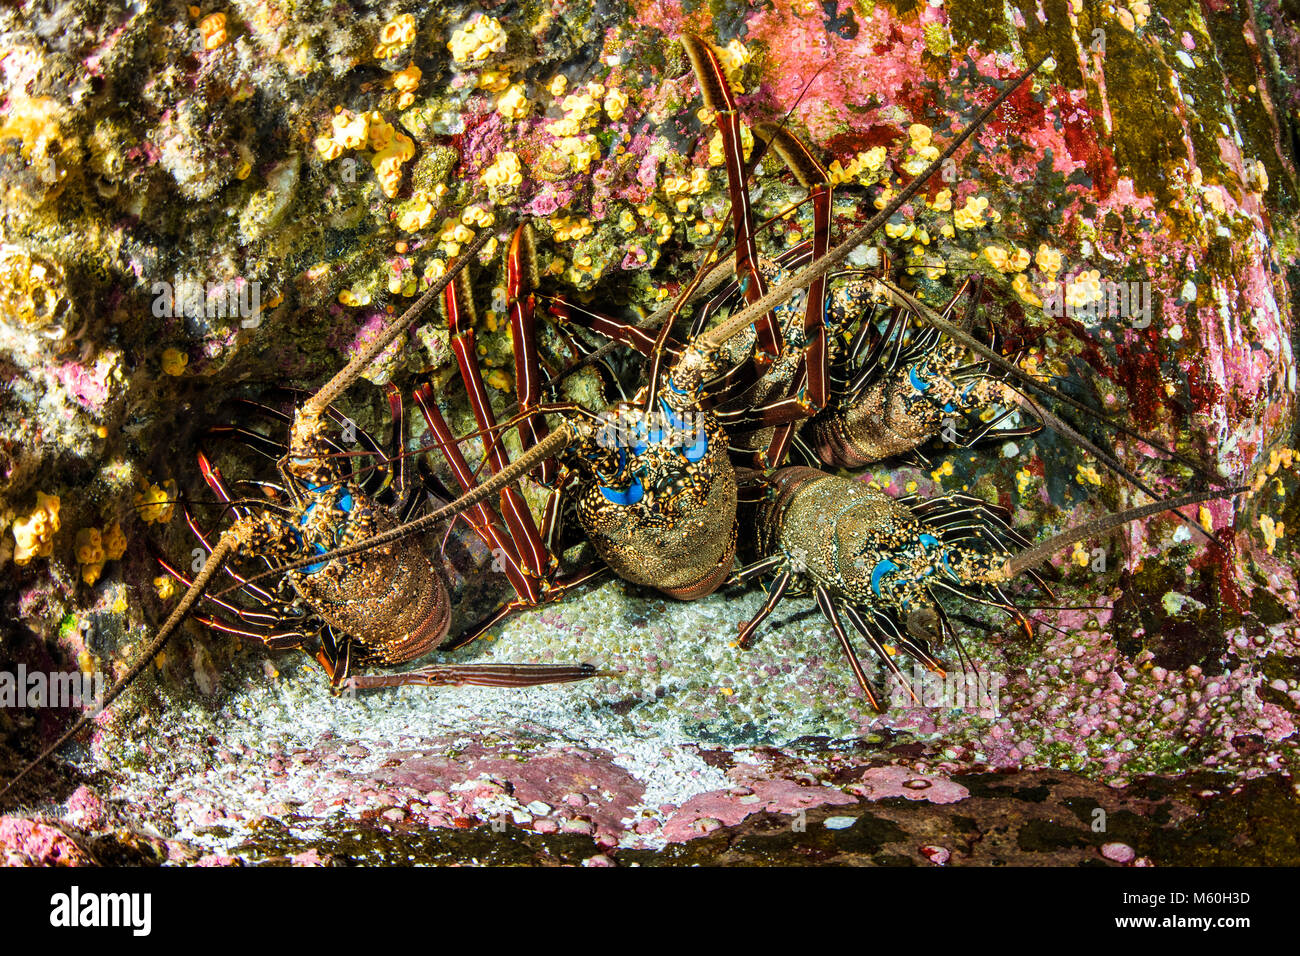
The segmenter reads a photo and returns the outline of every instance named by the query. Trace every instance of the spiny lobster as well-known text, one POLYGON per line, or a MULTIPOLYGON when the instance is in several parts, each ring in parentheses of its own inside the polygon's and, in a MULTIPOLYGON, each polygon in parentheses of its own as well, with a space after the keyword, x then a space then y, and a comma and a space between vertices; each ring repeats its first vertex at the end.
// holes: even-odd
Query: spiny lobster
MULTIPOLYGON (((357 687, 470 684, 519 687, 579 680, 598 673, 589 665, 437 664, 402 674, 371 677, 350 675, 355 666, 404 663, 425 655, 446 635, 450 622, 450 600, 441 573, 415 537, 419 530, 460 513, 496 489, 472 494, 421 519, 402 522, 419 502, 413 493, 394 511, 380 502, 330 437, 324 420, 337 416, 331 405, 385 347, 402 334, 491 238, 485 230, 438 282, 340 372, 294 411, 287 444, 276 452, 283 503, 266 502, 256 511, 233 502, 220 474, 200 452, 200 465, 211 488, 237 513, 234 522, 212 543, 192 524, 208 554, 191 581, 169 564, 166 568, 188 588, 137 660, 105 694, 100 707, 108 708, 158 654, 203 597, 241 620, 243 626, 225 625, 276 647, 302 647, 314 638, 321 644, 316 656, 336 688, 347 680, 357 687), (271 569, 256 575, 230 573, 236 583, 231 590, 253 593, 274 611, 250 611, 206 593, 215 577, 236 557, 262 557, 271 569), (284 578, 298 606, 310 610, 312 622, 292 613, 290 605, 256 586, 265 577, 284 578)), ((94 715, 87 713, 0 791, 0 798, 9 793, 27 774, 90 724, 94 715)), ((365 443, 385 467, 400 464, 401 452, 386 457, 367 436, 365 443)), ((408 491, 399 478, 396 494, 408 491)))
MULTIPOLYGON (((524 455, 511 464, 497 450, 489 449, 490 477, 481 482, 454 461, 456 442, 440 427, 427 392, 416 397, 465 491, 459 500, 422 517, 405 520, 368 498, 356 476, 334 460, 324 423, 336 398, 440 293, 445 296, 458 364, 485 437, 499 429, 484 398, 465 309, 468 299, 455 277, 488 238, 487 232, 403 316, 294 412, 279 470, 290 501, 287 514, 241 515, 222 533, 158 633, 102 703, 109 706, 160 651, 232 556, 267 555, 275 566, 237 579, 234 589, 247 589, 266 577, 286 577, 300 599, 324 620, 332 636, 319 658, 337 684, 355 663, 410 661, 426 651, 447 632, 447 593, 432 562, 408 540, 450 517, 473 510, 477 529, 504 544, 506 540, 485 502, 500 495, 512 553, 519 607, 557 596, 573 583, 554 579, 555 561, 544 554, 547 535, 538 532, 510 486, 530 471, 552 484, 555 520, 564 494, 574 487, 579 521, 605 563, 625 578, 688 599, 716 590, 730 572, 736 545, 737 486, 724 430, 702 402, 706 384, 727 370, 727 340, 756 322, 760 354, 752 373, 758 379, 781 351, 780 327, 768 314, 795 291, 819 282, 913 194, 1035 68, 1037 63, 991 103, 916 180, 900 191, 889 205, 845 240, 766 292, 756 282, 745 309, 689 340, 669 369, 660 368, 670 324, 665 323, 655 344, 649 379, 634 405, 609 408, 603 423, 639 437, 627 447, 602 442, 591 413, 574 405, 540 403, 530 291, 512 283, 511 320, 515 338, 524 455), (547 413, 564 417, 549 433, 541 417, 547 413), (668 427, 647 426, 645 413, 652 412, 668 427)), ((595 673, 589 666, 534 668, 515 666, 435 667, 358 682, 360 686, 391 686, 398 683, 487 683, 517 686, 579 679, 595 673)), ((805 325, 804 359, 817 364, 825 331, 818 313, 805 325)), ((89 724, 87 715, 0 791, 3 797, 32 769, 89 724)), ((512 242, 512 260, 528 242, 526 230, 512 242)))
MULTIPOLYGON (((668 380, 696 389, 707 376, 689 373, 735 336, 750 364, 706 388, 717 418, 730 436, 732 449, 761 468, 781 465, 792 446, 814 461, 853 469, 911 452, 939 436, 943 423, 960 416, 971 426, 963 445, 987 438, 1020 437, 1037 429, 995 429, 1016 408, 1024 409, 1153 497, 1159 497, 1129 470, 1029 396, 1032 391, 1100 418, 1092 409, 1023 373, 1016 365, 969 333, 980 300, 980 284, 967 279, 940 315, 890 280, 887 260, 878 272, 850 271, 827 275, 868 234, 870 223, 830 251, 831 187, 828 175, 803 144, 779 126, 757 126, 755 132, 793 171, 813 207, 813 238, 770 263, 759 258, 740 138, 739 113, 715 52, 703 39, 682 39, 710 112, 716 117, 723 144, 735 234, 735 280, 697 314, 668 380), (705 331, 709 318, 741 295, 749 306, 705 331), (876 334, 876 301, 896 303, 882 334, 876 334), (972 285, 966 319, 958 326, 948 316, 972 285), (793 291, 805 287, 802 312, 785 301, 793 291), (761 429, 758 441, 745 443, 741 435, 761 429), (976 417, 993 406, 990 423, 976 417)), ((971 535, 1002 547, 1029 544, 1012 532, 997 509, 969 496, 894 503, 860 485, 808 469, 784 468, 769 476, 749 471, 741 482, 743 547, 753 562, 735 580, 744 581, 772 570, 778 577, 761 612, 740 630, 742 647, 794 580, 810 576, 819 602, 844 646, 864 694, 877 707, 879 703, 842 629, 836 602, 845 601, 846 614, 892 669, 897 669, 860 607, 869 602, 887 627, 889 640, 937 669, 912 618, 910 640, 891 615, 909 604, 882 582, 898 580, 890 549, 935 548, 948 578, 939 584, 1015 612, 1012 603, 987 576, 971 575, 969 561, 950 568, 938 526, 899 539, 897 528, 911 508, 910 523, 975 521, 971 535), (827 553, 840 535, 867 537, 854 561, 876 554, 865 580, 835 565, 827 553), (825 560, 804 570, 793 555, 818 550, 825 560)), ((587 327, 649 356, 654 382, 671 324, 655 315, 660 334, 653 342, 639 329, 595 311, 554 300, 551 314, 587 327)), ((1176 452, 1153 446, 1218 484, 1219 479, 1176 452)), ((1139 510, 1114 518, 1108 527, 1154 512, 1139 510)), ((1184 517, 1200 533, 1221 547, 1200 525, 1184 517)), ((949 630, 939 609, 940 634, 949 630)), ((915 573, 929 576, 938 564, 915 573)))

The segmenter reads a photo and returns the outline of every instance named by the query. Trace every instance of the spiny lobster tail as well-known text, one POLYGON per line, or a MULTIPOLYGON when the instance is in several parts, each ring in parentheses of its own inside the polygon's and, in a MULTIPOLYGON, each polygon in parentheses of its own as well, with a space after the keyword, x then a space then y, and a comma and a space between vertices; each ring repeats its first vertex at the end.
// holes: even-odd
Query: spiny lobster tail
POLYGON ((570 422, 559 426, 537 445, 475 488, 438 510, 346 547, 315 554, 310 557, 281 565, 273 569, 248 576, 244 581, 251 583, 298 569, 363 552, 420 532, 458 514, 491 497, 538 466, 542 461, 555 455, 577 438, 577 431, 570 422))
MULTIPOLYGON (((106 692, 99 709, 106 710, 133 682, 162 650, 201 597, 209 581, 225 563, 241 541, 241 533, 233 528, 219 540, 186 592, 163 624, 158 633, 123 677, 106 692)), ((31 772, 44 763, 67 743, 81 733, 94 721, 95 713, 88 712, 82 714, 67 731, 26 766, 0 790, 0 803, 31 772)))
POLYGON ((942 166, 1047 59, 1045 54, 1010 83, 994 100, 977 115, 931 164, 897 194, 882 210, 827 253, 772 289, 768 293, 701 337, 701 345, 704 350, 714 349, 781 304, 798 290, 805 288, 818 278, 827 274, 845 260, 851 252, 883 226, 895 212, 911 199, 942 166))
POLYGON ((1068 530, 1008 560, 1003 567, 999 576, 1001 580, 1010 580, 1020 574, 1044 562, 1063 548, 1148 516, 1194 504, 1231 497, 1249 490, 1244 485, 1228 489, 1198 492, 1167 499, 1124 511, 1100 517, 1068 530))

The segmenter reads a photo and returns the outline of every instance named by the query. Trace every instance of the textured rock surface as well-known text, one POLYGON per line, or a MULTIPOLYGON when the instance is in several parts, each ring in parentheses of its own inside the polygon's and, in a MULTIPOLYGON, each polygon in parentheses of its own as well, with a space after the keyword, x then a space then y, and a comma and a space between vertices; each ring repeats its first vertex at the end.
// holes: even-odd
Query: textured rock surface
MULTIPOLYGON (((998 291, 989 318, 1032 370, 1054 373, 1071 392, 1242 481, 1267 476, 1252 499, 1205 509, 1224 555, 1162 518, 1106 543, 1104 572, 1064 555, 1055 607, 1036 610, 1032 643, 976 609, 963 609, 967 650, 998 690, 997 709, 898 706, 880 718, 861 705, 837 648, 808 600, 788 600, 749 652, 727 643, 763 596, 733 591, 685 606, 612 582, 513 620, 465 658, 595 661, 618 676, 515 695, 473 690, 332 699, 315 669, 192 626, 100 727, 81 767, 43 774, 25 796, 49 821, 0 820, 0 845, 16 861, 439 860, 818 860, 1208 862, 1222 832, 1295 863, 1294 843, 1250 828, 1254 803, 1293 821, 1300 647, 1292 528, 1300 528, 1294 467, 1295 367, 1297 28, 1276 3, 1013 4, 995 18, 977 3, 777 3, 428 4, 343 18, 311 3, 228 5, 223 28, 175 9, 21 5, 1 11, 0 253, 0 488, 3 669, 121 668, 166 613, 149 544, 180 560, 195 546, 179 513, 150 501, 183 489, 205 527, 219 517, 192 462, 206 427, 233 417, 236 396, 282 404, 278 386, 312 389, 375 331, 488 220, 518 209, 537 220, 547 287, 648 309, 676 291, 726 215, 725 176, 711 161, 694 81, 672 37, 693 30, 728 48, 749 120, 789 118, 828 165, 880 148, 837 193, 840 227, 871 209, 869 182, 907 169, 930 135, 939 146, 1028 59, 1050 52, 1050 68, 994 118, 946 179, 891 223, 889 248, 900 267, 920 256, 919 292, 938 302, 973 268, 998 291), (1152 284, 1152 321, 1047 317, 1039 301, 1054 281, 1088 284, 1087 274, 1152 284), (260 315, 161 314, 156 283, 212 282, 206 296, 247 303, 257 282, 260 315), (33 515, 40 491, 61 501, 48 553, 17 564, 14 526, 33 515), (1048 809, 1093 802, 1125 815, 1125 828, 1050 830, 1048 809), (90 575, 80 532, 117 526, 128 544, 90 575), (1007 826, 1017 846, 974 837, 1007 826), (114 827, 156 835, 103 842, 114 827), (867 819, 838 830, 823 818, 867 819), (788 827, 803 810, 806 839, 788 827)), ((1013 446, 950 454, 864 476, 895 494, 965 489, 1010 508, 1029 535, 1141 499, 1047 431, 1013 446)), ((509 405, 510 344, 501 324, 499 246, 477 272, 484 360, 495 402, 509 405)), ((489 554, 457 530, 446 547, 461 627, 503 593, 489 554)), ((427 368, 445 385, 450 357, 441 320, 433 315, 368 373, 405 388, 427 368)), ((0 709, 0 766, 15 767, 64 727, 67 712, 0 709)), ((1185 473, 1121 440, 1117 452, 1161 490, 1182 487, 1185 473)), ((344 405, 363 425, 382 430, 380 390, 360 382, 344 405)), ((762 172, 758 209, 775 213, 798 194, 773 169, 762 172)), ((797 220, 772 232, 770 251, 797 237, 797 220)), ((448 388, 454 425, 472 427, 448 388)))

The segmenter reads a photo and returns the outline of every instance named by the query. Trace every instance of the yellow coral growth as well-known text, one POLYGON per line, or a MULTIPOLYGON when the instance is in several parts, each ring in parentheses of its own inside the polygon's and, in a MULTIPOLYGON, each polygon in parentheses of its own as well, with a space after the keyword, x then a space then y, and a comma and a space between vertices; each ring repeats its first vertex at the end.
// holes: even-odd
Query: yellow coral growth
POLYGON ((411 201, 403 206, 396 220, 397 227, 406 232, 416 232, 426 227, 431 220, 435 209, 427 194, 421 191, 412 196, 411 201))
POLYGON ((169 522, 173 513, 176 494, 176 484, 169 480, 164 483, 165 489, 142 478, 140 484, 142 491, 134 496, 134 502, 141 519, 148 524, 169 522))
POLYGON ((216 12, 205 17, 198 23, 198 29, 203 39, 203 45, 206 50, 213 50, 227 42, 228 37, 227 28, 227 18, 224 12, 216 12))
POLYGON ((480 12, 464 27, 453 32, 447 46, 456 63, 481 62, 493 54, 501 51, 505 46, 507 37, 499 20, 480 12))
POLYGON ((410 64, 405 69, 392 73, 385 81, 385 86, 397 90, 400 94, 398 101, 398 108, 404 109, 410 106, 414 101, 414 92, 417 88, 423 72, 414 64, 410 64))
POLYGON ((92 527, 80 529, 77 533, 75 543, 75 552, 77 560, 80 565, 83 581, 88 585, 93 585, 102 573, 106 557, 100 530, 92 527))
POLYGON ((988 201, 986 197, 980 196, 973 196, 968 198, 963 207, 955 212, 954 221, 957 229, 966 230, 973 230, 983 227, 985 220, 985 213, 988 207, 988 201))
POLYGON ((520 120, 526 118, 531 110, 531 105, 527 98, 523 85, 516 83, 509 86, 498 100, 496 108, 498 113, 508 119, 520 120))
POLYGON ((499 153, 493 163, 481 174, 480 178, 495 202, 500 196, 513 190, 522 184, 523 178, 522 165, 516 153, 509 151, 499 153))
POLYGON ((412 14, 402 14, 387 23, 381 30, 378 43, 374 51, 375 58, 382 60, 412 43, 416 36, 416 24, 412 14))
POLYGON ((560 241, 569 241, 583 238, 591 234, 593 229, 588 218, 572 219, 562 216, 555 216, 550 220, 555 232, 555 240, 560 241))
POLYGON ((60 497, 38 492, 36 507, 29 514, 15 520, 12 528, 15 539, 14 564, 22 566, 37 557, 47 557, 52 555, 54 534, 60 529, 59 511, 60 497))
POLYGON ((120 523, 116 522, 104 529, 102 537, 105 554, 108 560, 119 560, 125 552, 127 545, 127 540, 121 529, 120 523))
POLYGON ((1063 258, 1061 252, 1050 247, 1045 243, 1041 243, 1035 257, 1035 261, 1039 269, 1050 275, 1054 275, 1060 272, 1063 266, 1063 258))
POLYGON ((560 152, 568 156, 570 166, 573 171, 579 173, 584 173, 588 171, 592 163, 600 157, 600 149, 599 144, 595 137, 591 135, 565 137, 556 144, 560 152))
POLYGON ((629 101, 628 95, 617 89, 611 89, 606 93, 603 103, 603 108, 610 120, 617 121, 622 118, 629 101))
MULTIPOLYGON (((722 166, 724 162, 722 133, 718 132, 714 134, 709 144, 709 165, 714 166, 722 166)), ((748 161, 751 155, 753 146, 753 135, 749 126, 742 121, 741 128, 741 142, 744 159, 748 161)))
POLYGON ((1259 524, 1264 537, 1267 551, 1272 554, 1279 538, 1283 536, 1285 529, 1283 522, 1276 522, 1270 515, 1260 515, 1259 524))
POLYGON ((169 576, 158 576, 153 579, 153 585, 159 597, 163 600, 170 600, 177 592, 177 588, 175 580, 169 576))
POLYGON ((166 348, 163 353, 161 363, 163 372, 170 376, 179 376, 183 374, 188 363, 188 354, 174 348, 166 348))

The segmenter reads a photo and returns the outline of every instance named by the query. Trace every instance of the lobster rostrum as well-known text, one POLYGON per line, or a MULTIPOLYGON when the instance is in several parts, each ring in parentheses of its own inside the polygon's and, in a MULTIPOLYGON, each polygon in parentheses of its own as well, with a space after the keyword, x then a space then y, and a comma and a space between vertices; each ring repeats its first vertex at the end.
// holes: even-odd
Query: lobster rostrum
POLYGON ((1193 493, 1110 515, 1079 525, 1035 546, 1010 527, 1007 512, 971 496, 959 494, 922 500, 914 495, 895 499, 861 482, 794 465, 766 475, 751 473, 742 478, 743 556, 750 562, 736 574, 737 583, 763 578, 768 590, 766 601, 754 617, 740 627, 738 645, 747 647, 760 625, 788 593, 809 592, 832 627, 865 698, 879 712, 884 708, 844 626, 845 618, 901 684, 906 687, 891 648, 903 650, 932 672, 944 672, 930 646, 954 644, 962 651, 939 596, 945 595, 1005 610, 1033 637, 1029 622, 1002 587, 1022 573, 1046 591, 1047 585, 1033 568, 1063 548, 1151 514, 1233 494, 1244 489, 1193 493))

